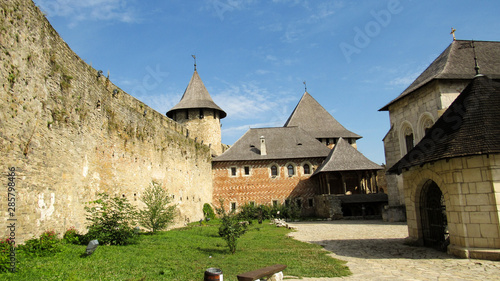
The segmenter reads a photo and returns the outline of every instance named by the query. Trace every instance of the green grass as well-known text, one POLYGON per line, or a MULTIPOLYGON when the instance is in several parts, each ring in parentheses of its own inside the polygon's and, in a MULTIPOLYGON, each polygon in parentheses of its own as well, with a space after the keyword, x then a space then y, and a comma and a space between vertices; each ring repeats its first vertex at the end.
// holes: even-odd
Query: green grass
POLYGON ((343 262, 327 256, 327 252, 317 245, 300 242, 288 237, 289 230, 272 226, 266 223, 259 225, 254 223, 248 232, 239 239, 236 253, 231 255, 224 240, 218 236, 218 226, 213 224, 206 226, 192 226, 151 235, 142 235, 137 244, 126 246, 99 246, 91 256, 85 258, 79 257, 85 250, 85 246, 65 245, 63 251, 51 257, 30 258, 21 252, 18 253, 18 272, 0 274, 0 280, 183 280, 203 280, 204 273, 207 268, 214 267, 222 269, 225 280, 237 280, 236 275, 248 271, 275 264, 284 264, 288 266, 284 271, 285 275, 304 277, 332 277, 349 275, 350 271, 343 262))

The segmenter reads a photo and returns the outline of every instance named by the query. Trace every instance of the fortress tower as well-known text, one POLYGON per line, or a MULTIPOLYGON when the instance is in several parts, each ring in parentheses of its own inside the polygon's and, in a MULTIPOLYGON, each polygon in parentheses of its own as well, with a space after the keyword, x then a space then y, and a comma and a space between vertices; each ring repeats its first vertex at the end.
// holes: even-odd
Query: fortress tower
POLYGON ((200 78, 196 68, 192 77, 179 103, 165 114, 175 121, 186 126, 189 131, 190 137, 195 138, 207 145, 211 147, 212 155, 220 155, 222 151, 220 119, 225 118, 227 114, 220 107, 215 104, 200 78))

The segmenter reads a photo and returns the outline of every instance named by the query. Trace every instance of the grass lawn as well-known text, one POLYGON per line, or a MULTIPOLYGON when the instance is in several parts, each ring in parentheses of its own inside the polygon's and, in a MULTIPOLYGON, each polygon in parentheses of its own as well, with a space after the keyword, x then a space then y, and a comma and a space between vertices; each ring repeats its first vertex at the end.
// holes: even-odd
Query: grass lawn
POLYGON ((349 275, 350 273, 344 262, 331 258, 320 246, 297 241, 287 236, 290 230, 275 227, 265 222, 261 226, 255 223, 249 227, 249 231, 239 239, 236 253, 231 255, 224 240, 218 236, 218 225, 192 226, 151 235, 141 235, 137 244, 126 246, 99 246, 92 256, 84 258, 80 257, 87 247, 75 245, 64 245, 64 250, 51 257, 32 258, 19 251, 17 255, 17 274, 7 273, 0 274, 0 280, 183 280, 204 280, 204 273, 207 268, 214 267, 222 269, 225 281, 237 280, 236 275, 248 271, 275 264, 284 264, 288 266, 284 271, 285 275, 304 277, 333 277, 349 275))

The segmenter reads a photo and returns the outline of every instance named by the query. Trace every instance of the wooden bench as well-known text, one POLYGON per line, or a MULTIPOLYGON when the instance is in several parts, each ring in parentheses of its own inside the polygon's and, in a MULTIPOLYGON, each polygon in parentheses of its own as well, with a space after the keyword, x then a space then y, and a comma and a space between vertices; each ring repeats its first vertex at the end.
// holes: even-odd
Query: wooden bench
POLYGON ((277 273, 284 270, 287 266, 285 265, 278 264, 263 268, 262 268, 252 271, 247 272, 237 275, 238 281, 252 281, 265 277, 270 277, 276 273, 277 273))

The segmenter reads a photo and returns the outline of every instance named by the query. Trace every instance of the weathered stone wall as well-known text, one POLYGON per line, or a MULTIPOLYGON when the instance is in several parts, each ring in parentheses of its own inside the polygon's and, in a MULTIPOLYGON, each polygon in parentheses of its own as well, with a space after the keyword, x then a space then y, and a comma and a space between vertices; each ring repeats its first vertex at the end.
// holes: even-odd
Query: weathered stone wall
POLYGON ((434 181, 443 193, 446 207, 446 213, 450 238, 450 245, 448 249, 454 254, 466 258, 473 258, 500 259, 500 224, 499 219, 500 187, 500 155, 487 155, 457 158, 438 161, 432 164, 426 164, 422 167, 414 167, 403 173, 409 232, 410 237, 416 240, 423 239, 420 211, 420 199, 422 187, 429 180, 434 181))
POLYGON ((60 233, 73 226, 81 231, 85 230, 84 203, 95 199, 98 192, 106 192, 112 195, 127 197, 132 203, 140 205, 140 196, 152 180, 162 183, 174 197, 174 201, 179 207, 177 225, 202 218, 202 205, 212 200, 211 158, 209 148, 186 137, 186 129, 127 94, 79 58, 58 35, 41 13, 30 0, 1 0, 0 5, 0 125, 0 209, 3 214, 0 224, 2 236, 7 233, 6 226, 9 218, 7 196, 7 173, 12 166, 16 171, 16 190, 15 199, 16 237, 19 243, 52 228, 60 233))
POLYGON ((220 155, 223 151, 223 147, 221 143, 221 131, 219 111, 211 109, 201 109, 192 109, 188 110, 180 110, 175 113, 175 119, 178 123, 183 124, 189 131, 190 138, 196 138, 199 142, 203 141, 203 143, 210 146, 214 153, 214 155, 220 155), (201 118, 200 117, 200 113, 202 113, 201 118))
POLYGON ((213 162, 214 191, 213 196, 213 202, 218 205, 219 198, 225 199, 225 207, 228 211, 231 202, 236 203, 236 208, 250 202, 255 202, 255 204, 266 204, 271 205, 273 200, 277 200, 280 204, 284 204, 286 199, 301 199, 302 211, 304 215, 314 215, 314 198, 318 193, 319 186, 314 181, 309 179, 313 172, 322 162, 324 158, 309 158, 305 159, 275 160, 247 161, 221 162, 213 162), (271 165, 277 165, 279 168, 278 176, 272 178, 271 171, 271 165), (294 165, 295 169, 295 175, 289 177, 286 167, 290 164, 294 165), (311 174, 304 174, 303 165, 307 163, 311 168, 311 174), (236 168, 237 172, 236 176, 231 176, 231 167, 236 168), (250 175, 245 175, 245 167, 249 167, 249 171, 250 175), (313 206, 309 206, 309 199, 313 199, 313 206))
MULTIPOLYGON (((455 80, 441 81, 433 81, 421 88, 417 90, 410 95, 389 106, 389 113, 391 128, 384 140, 384 147, 387 167, 390 168, 406 154, 406 149, 402 131, 406 128, 410 127, 414 137, 414 146, 422 139, 425 134, 425 128, 434 123, 448 107, 465 87, 469 82, 465 80, 455 80)), ((404 204, 404 196, 401 176, 396 175, 389 175, 387 178, 388 187, 389 205, 396 206, 404 204)))

